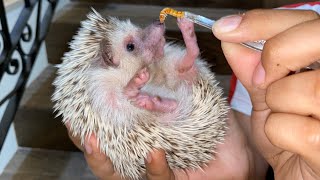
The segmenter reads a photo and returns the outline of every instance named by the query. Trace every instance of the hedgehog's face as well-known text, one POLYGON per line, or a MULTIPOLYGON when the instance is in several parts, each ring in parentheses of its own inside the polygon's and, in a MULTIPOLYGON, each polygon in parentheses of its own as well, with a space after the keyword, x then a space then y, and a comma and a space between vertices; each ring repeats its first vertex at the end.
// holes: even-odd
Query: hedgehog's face
MULTIPOLYGON (((79 58, 72 58, 75 65, 77 64, 77 68, 86 65, 86 71, 81 70, 80 76, 77 74, 73 76, 78 79, 87 81, 83 85, 83 92, 89 93, 85 96, 93 107, 91 111, 95 113, 95 116, 108 120, 117 110, 128 112, 116 118, 117 122, 126 123, 131 123, 127 120, 128 113, 132 116, 132 104, 123 95, 123 89, 139 70, 144 66, 161 59, 164 54, 164 46, 165 42, 164 35, 164 25, 157 22, 155 22, 143 29, 132 24, 129 20, 125 21, 121 21, 112 17, 104 18, 96 13, 91 13, 88 20, 83 23, 83 27, 80 31, 76 41, 72 44, 74 48, 73 52, 83 58, 79 61, 79 58), (80 55, 80 47, 82 51, 80 55), (77 63, 81 62, 81 66, 77 63)), ((75 74, 75 70, 70 73, 75 74)), ((110 118, 113 122, 115 118, 110 118)))
POLYGON ((163 57, 164 46, 165 42, 164 33, 164 25, 159 22, 155 22, 150 25, 144 29, 142 29, 134 25, 129 21, 124 21, 114 20, 113 23, 113 30, 108 33, 108 41, 102 41, 102 52, 107 51, 110 56, 102 56, 105 62, 111 62, 117 66, 121 65, 122 63, 129 64, 134 63, 130 61, 141 61, 138 63, 151 63, 157 61, 163 57), (103 44, 107 44, 107 46, 103 44))

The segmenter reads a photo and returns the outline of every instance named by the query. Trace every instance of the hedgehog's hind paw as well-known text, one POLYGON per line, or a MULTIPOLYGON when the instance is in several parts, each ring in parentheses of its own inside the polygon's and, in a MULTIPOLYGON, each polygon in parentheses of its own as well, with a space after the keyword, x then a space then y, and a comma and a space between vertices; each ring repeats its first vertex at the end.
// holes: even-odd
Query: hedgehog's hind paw
POLYGON ((158 96, 151 96, 149 95, 144 93, 140 93, 137 98, 135 102, 135 103, 138 107, 146 109, 146 110, 160 112, 166 113, 171 112, 175 110, 177 106, 177 102, 175 100, 166 98, 162 98, 158 96))

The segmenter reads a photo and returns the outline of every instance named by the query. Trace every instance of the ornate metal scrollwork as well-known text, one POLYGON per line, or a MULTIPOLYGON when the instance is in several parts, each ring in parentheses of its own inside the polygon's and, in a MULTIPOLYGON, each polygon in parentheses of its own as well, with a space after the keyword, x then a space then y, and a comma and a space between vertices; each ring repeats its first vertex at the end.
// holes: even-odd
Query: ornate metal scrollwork
POLYGON ((26 24, 25 29, 23 31, 21 38, 24 42, 30 42, 32 38, 32 29, 30 25, 28 24, 26 24))
POLYGON ((18 73, 19 69, 19 63, 18 59, 11 59, 8 64, 6 68, 6 73, 8 73, 10 75, 14 75, 18 73))
MULTIPOLYGON (((19 16, 11 31, 9 31, 8 22, 3 0, 0 0, 0 24, 1 22, 0 37, 0 86, 5 74, 18 77, 17 82, 11 82, 16 84, 13 89, 9 91, 9 93, 3 97, 2 93, 0 97, 0 107, 2 107, 5 102, 7 102, 3 116, 0 116, 0 152, 2 147, 10 126, 13 120, 23 94, 27 82, 41 45, 48 31, 51 20, 52 20, 55 8, 59 0, 47 0, 49 4, 44 13, 42 13, 42 0, 24 0, 25 4, 21 11, 19 16), (34 9, 37 9, 36 22, 36 26, 33 28, 28 22, 34 9), (26 42, 32 47, 27 50, 22 49, 22 42, 26 42), (13 56, 17 53, 19 57, 13 56), (40 14, 44 14, 43 18, 40 14)), ((1 86, 0 91, 6 89, 6 87, 1 86)))
POLYGON ((2 36, 3 38, 3 33, 1 29, 0 31, 0 55, 2 53, 4 45, 3 46, 4 42, 3 44, 3 39, 2 36))

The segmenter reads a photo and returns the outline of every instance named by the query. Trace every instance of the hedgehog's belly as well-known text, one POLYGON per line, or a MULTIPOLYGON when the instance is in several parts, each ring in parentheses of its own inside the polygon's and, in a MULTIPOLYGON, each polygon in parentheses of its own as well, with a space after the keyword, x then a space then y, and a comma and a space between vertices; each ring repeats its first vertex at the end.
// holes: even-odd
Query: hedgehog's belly
POLYGON ((215 149, 218 143, 222 142, 225 134, 226 120, 226 116, 228 109, 224 98, 210 98, 213 97, 218 97, 222 95, 222 90, 212 84, 215 83, 208 81, 201 81, 199 85, 193 87, 193 92, 191 99, 192 108, 188 110, 181 108, 178 110, 185 110, 173 121, 164 123, 156 119, 140 119, 130 128, 109 127, 108 132, 100 132, 105 135, 109 136, 107 142, 103 145, 107 146, 106 153, 110 158, 114 164, 116 171, 125 176, 138 180, 145 171, 144 160, 148 152, 155 148, 160 148, 165 150, 168 162, 171 168, 187 168, 196 169, 209 162, 214 156, 215 149))
POLYGON ((192 107, 192 94, 193 94, 191 85, 184 82, 175 85, 175 87, 171 87, 165 84, 163 85, 157 85, 159 84, 152 82, 150 82, 144 86, 141 90, 141 91, 150 95, 151 96, 155 97, 159 97, 163 100, 175 101, 177 104, 177 106, 175 110, 167 113, 159 113, 151 112, 155 117, 157 121, 161 122, 168 123, 172 121, 176 121, 179 117, 186 114, 190 112, 192 107))

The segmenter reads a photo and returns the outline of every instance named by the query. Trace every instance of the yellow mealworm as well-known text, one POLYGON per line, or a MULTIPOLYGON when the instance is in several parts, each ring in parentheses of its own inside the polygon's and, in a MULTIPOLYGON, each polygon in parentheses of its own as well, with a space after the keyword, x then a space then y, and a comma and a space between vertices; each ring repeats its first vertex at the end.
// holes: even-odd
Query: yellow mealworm
POLYGON ((160 13, 160 14, 159 18, 161 23, 163 23, 164 22, 166 17, 168 14, 178 18, 180 18, 184 17, 184 12, 182 11, 178 11, 171 8, 164 8, 160 13))

